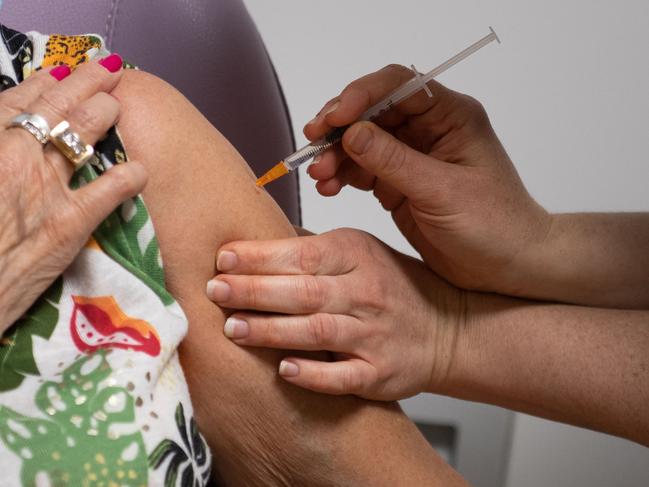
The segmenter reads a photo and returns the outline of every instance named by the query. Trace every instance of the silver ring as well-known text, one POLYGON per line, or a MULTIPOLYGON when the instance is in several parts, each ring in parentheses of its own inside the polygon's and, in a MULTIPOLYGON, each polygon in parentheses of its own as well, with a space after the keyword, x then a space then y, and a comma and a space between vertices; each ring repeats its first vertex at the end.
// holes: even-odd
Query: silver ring
POLYGON ((78 134, 70 129, 69 123, 64 120, 54 127, 49 134, 49 141, 73 164, 75 171, 82 167, 88 162, 96 158, 94 154, 94 150, 92 146, 83 142, 78 134))
POLYGON ((40 115, 27 113, 22 113, 15 117, 10 122, 9 127, 17 127, 25 129, 30 133, 43 145, 47 144, 50 131, 49 123, 40 115))

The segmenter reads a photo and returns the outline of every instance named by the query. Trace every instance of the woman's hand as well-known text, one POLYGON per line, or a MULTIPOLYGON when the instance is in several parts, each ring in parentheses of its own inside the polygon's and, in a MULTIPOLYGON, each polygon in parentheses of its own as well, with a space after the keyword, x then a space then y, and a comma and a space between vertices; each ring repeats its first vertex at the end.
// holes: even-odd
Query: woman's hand
POLYGON ((142 165, 132 162, 112 168, 105 175, 77 190, 71 190, 68 185, 73 172, 71 163, 51 144, 43 147, 32 134, 21 128, 7 128, 11 119, 22 112, 42 115, 52 128, 65 119, 84 142, 94 145, 117 120, 119 113, 119 102, 108 93, 119 83, 121 75, 121 59, 113 55, 97 63, 86 63, 69 76, 69 69, 63 66, 35 73, 19 85, 0 93, 0 211, 2 218, 0 234, 0 332, 4 332, 69 265, 96 227, 119 203, 141 191, 146 183, 146 174, 142 165))
MULTIPOLYGON (((474 99, 452 91, 436 83, 429 83, 434 96, 430 99, 423 91, 397 105, 373 122, 356 123, 344 134, 342 146, 328 151, 309 170, 319 192, 326 196, 336 195, 347 183, 363 190, 371 190, 386 210, 390 211, 399 229, 419 252, 429 267, 455 284, 465 288, 504 292, 515 294, 525 276, 526 261, 534 258, 534 253, 549 231, 551 218, 528 194, 508 156, 497 138, 481 105, 474 99)), ((311 141, 320 137, 332 128, 353 123, 363 112, 413 75, 406 67, 392 65, 352 82, 340 95, 327 103, 323 109, 303 130, 311 141)))
POLYGON ((236 344, 309 351, 324 350, 333 352, 334 362, 324 362, 293 356, 281 361, 279 374, 291 383, 316 391, 334 394, 353 394, 370 399, 391 400, 403 398, 424 391, 442 389, 451 364, 463 306, 463 293, 439 279, 419 261, 398 253, 370 235, 357 230, 341 229, 320 235, 265 242, 234 242, 224 245, 218 253, 217 267, 222 273, 208 283, 208 295, 223 308, 250 309, 264 313, 236 312, 226 321, 224 331, 236 344))

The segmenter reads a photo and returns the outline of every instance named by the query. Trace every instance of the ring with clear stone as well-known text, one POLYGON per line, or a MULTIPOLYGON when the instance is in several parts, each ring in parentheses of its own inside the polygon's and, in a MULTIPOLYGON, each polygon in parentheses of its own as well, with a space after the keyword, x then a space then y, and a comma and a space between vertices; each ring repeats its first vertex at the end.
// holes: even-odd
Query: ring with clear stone
POLYGON ((30 133, 43 145, 47 144, 50 133, 50 128, 48 122, 40 115, 28 113, 22 113, 12 119, 9 124, 9 127, 16 127, 25 129, 30 133))
POLYGON ((89 162, 95 159, 94 150, 92 146, 83 142, 78 134, 70 129, 69 123, 64 120, 54 127, 49 134, 49 139, 52 144, 73 164, 75 171, 79 169, 89 162))

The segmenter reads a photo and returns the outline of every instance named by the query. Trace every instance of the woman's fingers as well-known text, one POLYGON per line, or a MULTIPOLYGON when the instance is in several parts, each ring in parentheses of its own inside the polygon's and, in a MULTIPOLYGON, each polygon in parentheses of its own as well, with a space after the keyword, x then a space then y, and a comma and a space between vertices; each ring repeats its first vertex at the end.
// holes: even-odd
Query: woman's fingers
POLYGON ((345 236, 338 232, 331 232, 319 235, 267 241, 237 241, 228 243, 221 247, 217 254, 216 266, 218 271, 226 273, 256 275, 336 275, 348 272, 356 266, 355 252, 340 252, 340 248, 349 244, 345 236))
POLYGON ((378 380, 378 373, 376 368, 371 364, 361 359, 353 358, 344 361, 328 362, 315 361, 308 359, 291 357, 282 360, 279 366, 279 373, 286 381, 307 389, 317 392, 338 395, 354 394, 362 396, 367 386, 376 384, 378 380))
POLYGON ((118 55, 114 54, 98 62, 85 63, 74 71, 71 75, 59 82, 52 85, 50 89, 43 91, 34 102, 27 107, 27 111, 41 115, 49 122, 52 127, 67 117, 72 110, 81 102, 89 98, 100 91, 109 92, 116 86, 121 77, 121 59, 118 55))
POLYGON ((319 313, 308 315, 266 315, 243 313, 237 313, 226 320, 224 327, 224 334, 239 345, 284 349, 316 351, 323 350, 338 352, 353 353, 367 335, 367 329, 361 320, 351 316, 325 313, 319 313))
POLYGON ((17 86, 6 90, 0 93, 0 120, 2 126, 7 125, 11 119, 21 113, 26 111, 27 107, 35 101, 41 93, 53 87, 57 82, 57 80, 67 77, 70 73, 70 68, 63 65, 52 68, 48 68, 40 70, 34 73, 17 86))
MULTIPOLYGON (((86 144, 94 146, 118 120, 120 109, 119 102, 109 94, 104 92, 98 92, 72 109, 71 113, 67 117, 71 130, 79 135, 80 139, 86 144)), ((45 148, 45 155, 53 164, 56 168, 58 173, 64 175, 64 181, 68 181, 74 171, 73 166, 58 149, 49 143, 45 148)))
POLYGON ((296 276, 246 276, 221 274, 209 282, 207 286, 207 293, 210 298, 222 307, 234 309, 246 309, 291 314, 305 314, 322 312, 337 313, 344 313, 350 310, 350 298, 335 277, 327 276, 300 275, 296 276))
POLYGON ((140 193, 146 184, 148 177, 145 166, 138 162, 132 161, 127 163, 120 164, 111 168, 100 177, 77 190, 71 192, 71 197, 75 204, 71 208, 76 210, 63 216, 71 219, 70 228, 78 228, 80 220, 89 233, 94 229, 121 203, 128 198, 133 197, 140 193))

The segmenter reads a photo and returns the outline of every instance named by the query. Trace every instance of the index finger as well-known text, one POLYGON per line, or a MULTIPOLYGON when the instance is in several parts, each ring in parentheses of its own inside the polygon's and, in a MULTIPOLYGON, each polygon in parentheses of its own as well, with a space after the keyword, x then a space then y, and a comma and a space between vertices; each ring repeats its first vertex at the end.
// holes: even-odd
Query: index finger
POLYGON ((354 268, 352 253, 345 249, 342 240, 330 234, 289 238, 280 240, 260 241, 237 241, 228 243, 222 246, 217 253, 216 262, 216 267, 218 271, 229 274, 258 275, 338 275, 348 272, 354 268))
POLYGON ((88 99, 99 92, 109 92, 113 90, 121 78, 122 71, 121 66, 122 61, 118 54, 113 54, 97 62, 92 61, 84 64, 79 67, 66 78, 42 92, 28 107, 29 112, 38 114, 44 117, 52 127, 66 118, 71 111, 81 102, 88 99))
MULTIPOLYGON (((305 127, 304 134, 311 140, 319 138, 333 128, 347 125, 357 121, 366 110, 382 100, 396 89, 414 76, 413 71, 401 65, 392 64, 358 79, 349 84, 338 97, 327 103, 336 109, 325 110, 305 127)), ((437 102, 439 96, 451 91, 435 81, 429 81, 428 85, 434 95, 432 99, 422 90, 397 104, 394 109, 380 116, 378 121, 380 125, 394 126, 403 121, 404 116, 418 115, 427 111, 437 102)))

